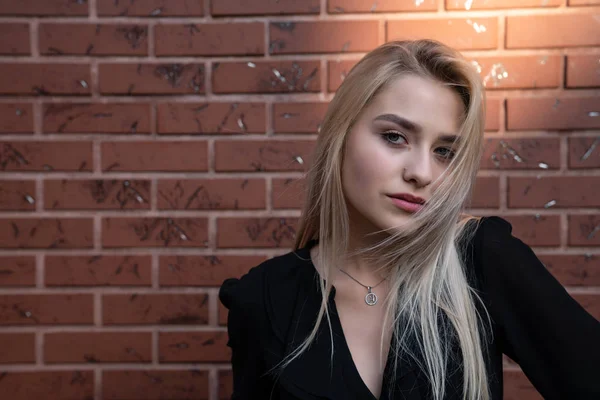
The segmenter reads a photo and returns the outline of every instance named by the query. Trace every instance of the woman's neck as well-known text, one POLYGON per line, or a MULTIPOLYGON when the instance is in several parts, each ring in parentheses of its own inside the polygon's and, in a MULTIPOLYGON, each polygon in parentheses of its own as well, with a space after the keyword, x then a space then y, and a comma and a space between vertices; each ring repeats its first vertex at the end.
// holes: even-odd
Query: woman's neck
POLYGON ((366 259, 363 255, 355 253, 374 245, 383 239, 384 233, 373 235, 374 230, 363 227, 361 229, 355 225, 351 225, 348 247, 348 252, 343 266, 339 267, 351 274, 355 274, 357 279, 360 277, 367 278, 374 277, 376 278, 382 276, 377 270, 379 266, 377 265, 371 260, 366 259))

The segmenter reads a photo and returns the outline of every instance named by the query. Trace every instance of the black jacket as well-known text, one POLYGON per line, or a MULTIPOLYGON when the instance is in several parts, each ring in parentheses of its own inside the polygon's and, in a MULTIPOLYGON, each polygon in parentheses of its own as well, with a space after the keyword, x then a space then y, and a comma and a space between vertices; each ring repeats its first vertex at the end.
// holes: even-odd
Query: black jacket
MULTIPOLYGON (((477 289, 493 320, 493 338, 485 342, 487 352, 486 363, 493 400, 503 399, 502 352, 516 361, 536 388, 547 399, 600 400, 600 324, 573 299, 537 258, 529 247, 511 235, 511 225, 500 217, 483 218, 468 248, 467 271, 469 283, 477 289)), ((221 301, 229 310, 228 329, 232 358, 234 390, 233 399, 281 400, 302 399, 375 399, 358 374, 346 344, 335 306, 333 290, 329 299, 332 320, 334 355, 331 363, 331 340, 327 322, 322 323, 316 340, 310 348, 278 375, 266 373, 295 348, 311 331, 320 305, 321 295, 317 285, 318 274, 311 262, 309 251, 314 242, 304 248, 266 261, 240 279, 228 279, 223 283, 219 295, 221 301)), ((385 371, 381 399, 430 399, 429 386, 425 375, 414 361, 403 359, 397 372, 394 389, 389 385, 390 361, 385 371)), ((454 373, 448 378, 446 399, 462 399, 462 373, 454 373)))

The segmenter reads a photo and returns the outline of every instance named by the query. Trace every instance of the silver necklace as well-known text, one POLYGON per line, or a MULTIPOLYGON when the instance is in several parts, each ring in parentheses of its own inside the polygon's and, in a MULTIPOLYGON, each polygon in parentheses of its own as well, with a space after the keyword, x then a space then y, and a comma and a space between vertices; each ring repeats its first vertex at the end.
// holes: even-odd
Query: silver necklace
POLYGON ((373 306, 377 304, 378 299, 377 295, 373 292, 372 293, 372 289, 378 286, 386 280, 388 278, 383 278, 379 283, 373 286, 368 286, 363 284, 357 280, 345 271, 339 268, 338 269, 349 277, 357 283, 362 286, 368 290, 368 292, 365 297, 365 303, 370 306, 373 306))

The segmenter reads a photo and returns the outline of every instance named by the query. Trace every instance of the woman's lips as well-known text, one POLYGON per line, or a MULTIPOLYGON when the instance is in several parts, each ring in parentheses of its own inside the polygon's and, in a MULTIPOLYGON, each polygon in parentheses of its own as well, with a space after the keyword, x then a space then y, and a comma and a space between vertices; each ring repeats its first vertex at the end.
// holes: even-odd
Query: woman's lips
POLYGON ((392 201, 394 205, 403 210, 407 212, 414 213, 420 210, 423 206, 423 204, 411 202, 404 199, 393 197, 388 196, 392 201))

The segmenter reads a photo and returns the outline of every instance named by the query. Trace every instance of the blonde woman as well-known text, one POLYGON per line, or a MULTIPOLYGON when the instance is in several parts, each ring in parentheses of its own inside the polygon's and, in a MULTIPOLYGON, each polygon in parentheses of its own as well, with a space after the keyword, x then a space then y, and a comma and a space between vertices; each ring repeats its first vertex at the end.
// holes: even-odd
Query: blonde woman
POLYGON ((511 235, 511 225, 500 217, 478 218, 463 214, 480 164, 484 126, 484 91, 477 71, 456 52, 435 41, 389 42, 366 55, 351 71, 329 105, 318 139, 307 181, 307 194, 293 252, 266 261, 241 278, 224 281, 219 298, 229 310, 228 329, 232 358, 234 399, 495 399, 502 400, 502 353, 517 361, 531 382, 546 399, 600 399, 600 324, 570 297, 525 244, 511 235))

